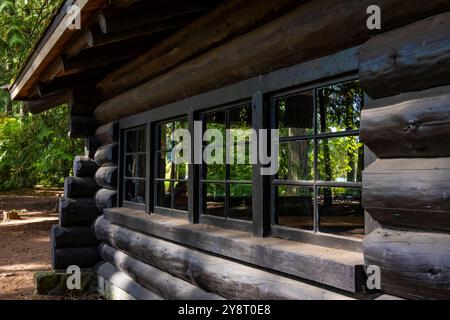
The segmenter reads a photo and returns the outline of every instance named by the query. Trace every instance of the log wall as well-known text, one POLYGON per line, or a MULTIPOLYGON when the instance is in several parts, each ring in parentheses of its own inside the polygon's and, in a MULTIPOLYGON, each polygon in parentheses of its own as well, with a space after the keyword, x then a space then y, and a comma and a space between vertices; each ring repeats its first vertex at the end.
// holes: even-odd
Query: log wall
POLYGON ((364 238, 364 253, 366 265, 375 265, 381 268, 381 289, 388 293, 412 299, 448 299, 450 295, 450 253, 449 249, 450 225, 450 211, 448 191, 450 187, 450 94, 449 64, 450 40, 450 12, 445 12, 384 33, 369 40, 360 47, 359 75, 362 87, 369 96, 361 118, 361 138, 378 159, 363 171, 363 205, 377 227, 364 238))

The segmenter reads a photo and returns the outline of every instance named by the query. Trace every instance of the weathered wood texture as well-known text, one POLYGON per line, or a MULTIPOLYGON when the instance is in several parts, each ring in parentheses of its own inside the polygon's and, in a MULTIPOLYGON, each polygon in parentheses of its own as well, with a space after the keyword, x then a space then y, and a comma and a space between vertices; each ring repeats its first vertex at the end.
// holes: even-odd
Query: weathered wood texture
POLYGON ((223 298, 215 294, 207 292, 196 286, 188 282, 167 273, 133 258, 130 256, 105 244, 99 245, 99 251, 102 258, 116 267, 116 268, 125 273, 141 285, 165 299, 174 300, 221 300, 223 298))
POLYGON ((58 270, 65 269, 71 265, 76 265, 82 268, 88 268, 92 267, 101 260, 98 252, 97 247, 91 247, 69 248, 61 248, 59 249, 52 247, 51 254, 51 264, 53 270, 58 270))
POLYGON ((360 134, 361 140, 380 158, 440 157, 450 157, 450 109, 450 87, 446 86, 419 92, 411 92, 394 97, 368 101, 367 106, 362 110, 360 134))
POLYGON ((208 50, 236 36, 244 33, 275 18, 303 2, 298 0, 263 1, 253 0, 233 0, 224 2, 207 14, 201 17, 189 25, 165 39, 144 54, 110 74, 98 84, 98 88, 103 98, 110 98, 136 86, 173 68, 192 57, 208 50), (173 50, 173 48, 180 48, 180 50, 173 50))
MULTIPOLYGON (((367 13, 365 9, 373 3, 369 0, 359 1, 348 0, 342 1, 332 1, 319 0, 308 2, 277 19, 243 35, 227 43, 185 63, 170 71, 102 103, 97 107, 95 114, 100 123, 104 123, 166 104, 207 91, 315 58, 325 56, 346 48, 357 45, 367 40, 371 33, 366 26, 367 13), (318 45, 316 39, 320 36, 322 45, 318 45)), ((428 1, 385 0, 377 2, 383 11, 383 28, 391 28, 408 20, 436 12, 450 7, 448 0, 428 1)))
POLYGON ((99 167, 95 162, 95 161, 90 158, 86 156, 77 156, 74 158, 73 165, 73 173, 75 177, 94 177, 96 172, 99 167))
POLYGON ((153 236, 196 248, 232 259, 241 261, 301 278, 306 279, 351 292, 364 290, 360 280, 360 268, 363 264, 363 257, 360 253, 308 244, 273 238, 255 238, 249 233, 236 230, 224 229, 202 224, 186 224, 185 220, 155 214, 149 215, 142 212, 126 208, 116 208, 104 211, 104 218, 116 224, 153 236))
POLYGON ((95 179, 98 185, 99 185, 103 188, 114 190, 118 189, 117 188, 118 168, 117 166, 107 166, 105 167, 101 167, 96 171, 95 175, 95 179))
POLYGON ((346 296, 324 289, 298 281, 264 271, 231 261, 204 253, 133 231, 129 229, 112 224, 102 217, 96 220, 94 225, 97 238, 125 252, 135 258, 211 292, 215 292, 226 299, 346 299, 346 296))
POLYGON ((96 193, 99 188, 100 188, 97 184, 94 178, 88 177, 66 177, 64 185, 64 194, 65 198, 74 198, 93 197, 96 193))
POLYGON ((360 48, 360 77, 361 85, 369 96, 373 98, 380 98, 407 91, 423 90, 428 88, 450 84, 448 76, 450 69, 450 12, 446 12, 385 33, 371 39, 360 48))
POLYGON ((105 189, 101 189, 96 193, 95 198, 96 205, 99 210, 102 210, 106 208, 110 208, 115 207, 118 205, 117 200, 117 191, 113 190, 105 189))
POLYGON ((105 145, 97 149, 96 154, 95 152, 94 160, 99 166, 116 165, 118 162, 118 145, 117 143, 113 143, 111 144, 105 145))
POLYGON ((117 121, 113 121, 113 122, 108 123, 101 126, 97 128, 95 135, 96 143, 100 146, 113 143, 118 141, 119 135, 119 125, 117 121))
POLYGON ((59 222, 62 227, 83 226, 87 226, 91 225, 94 220, 101 214, 96 205, 94 198, 90 197, 91 198, 79 198, 75 199, 65 198, 61 198, 59 202, 59 222))
MULTIPOLYGON (((145 288, 136 282, 130 277, 123 273, 111 264, 103 262, 95 266, 95 271, 102 281, 106 281, 115 286, 119 288, 129 294, 133 299, 140 300, 161 300, 163 299, 153 292, 145 288)), ((114 292, 108 292, 113 288, 106 288, 102 287, 104 288, 99 288, 101 292, 100 293, 104 295, 109 299, 117 299, 120 297, 116 297, 114 292)), ((108 285, 108 284, 103 283, 103 286, 108 285)), ((121 299, 125 298, 122 295, 121 299)))
POLYGON ((69 248, 86 247, 95 246, 99 243, 93 234, 91 227, 62 227, 59 225, 53 225, 51 229, 51 246, 58 249, 61 248, 69 248))
POLYGON ((364 239, 364 248, 366 265, 375 265, 381 268, 381 288, 388 293, 411 299, 450 299, 450 234, 428 233, 382 229, 377 229, 364 239))
POLYGON ((54 107, 61 105, 70 101, 71 95, 70 90, 62 90, 52 94, 38 98, 33 100, 29 100, 24 102, 25 106, 31 113, 36 114, 46 111, 54 107))
POLYGON ((71 115, 69 125, 69 138, 84 138, 94 135, 95 131, 98 126, 96 119, 92 116, 83 116, 71 115))
POLYGON ((450 231, 450 203, 449 199, 450 179, 450 158, 439 158, 431 159, 423 158, 421 159, 383 159, 377 161, 364 170, 363 177, 363 206, 372 217, 383 225, 399 226, 411 228, 450 231))

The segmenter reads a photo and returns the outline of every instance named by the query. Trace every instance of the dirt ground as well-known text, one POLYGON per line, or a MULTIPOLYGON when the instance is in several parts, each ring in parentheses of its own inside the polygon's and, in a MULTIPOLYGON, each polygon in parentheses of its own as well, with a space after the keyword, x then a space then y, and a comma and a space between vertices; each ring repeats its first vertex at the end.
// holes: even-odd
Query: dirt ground
MULTIPOLYGON (((35 190, 31 191, 23 191, 12 193, 0 193, 0 300, 52 300, 71 299, 75 297, 64 297, 33 295, 33 273, 37 271, 50 270, 50 241, 49 237, 52 224, 56 224, 58 220, 57 211, 58 197, 63 193, 59 190, 35 190), (2 224, 3 212, 15 210, 19 213, 20 220, 12 220, 2 224)), ((88 295, 86 299, 92 299, 88 295)))

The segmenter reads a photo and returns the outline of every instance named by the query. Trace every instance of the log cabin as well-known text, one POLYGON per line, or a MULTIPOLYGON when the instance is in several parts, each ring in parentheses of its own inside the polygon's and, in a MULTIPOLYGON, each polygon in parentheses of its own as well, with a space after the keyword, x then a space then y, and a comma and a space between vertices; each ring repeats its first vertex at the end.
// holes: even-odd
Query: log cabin
POLYGON ((66 177, 64 195, 59 204, 59 224, 52 227, 52 269, 63 270, 71 264, 96 270, 99 292, 117 292, 132 299, 450 299, 450 52, 450 0, 284 0, 270 1, 248 0, 151 0, 67 0, 56 14, 9 89, 13 100, 23 101, 29 113, 40 113, 68 102, 70 109, 70 137, 86 139, 85 155, 74 155, 73 177, 66 177), (173 163, 171 156, 173 130, 183 128, 193 133, 198 120, 208 129, 279 129, 279 171, 271 176, 259 174, 265 164, 173 163), (368 20, 374 18, 368 8, 375 4, 379 9, 380 28, 371 28, 368 20))

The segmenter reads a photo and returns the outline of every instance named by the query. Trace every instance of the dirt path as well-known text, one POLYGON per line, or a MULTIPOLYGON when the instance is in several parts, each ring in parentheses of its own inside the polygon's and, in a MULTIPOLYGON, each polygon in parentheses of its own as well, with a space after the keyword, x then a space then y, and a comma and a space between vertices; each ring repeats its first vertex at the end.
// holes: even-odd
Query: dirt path
POLYGON ((20 194, 8 193, 0 193, 0 300, 9 299, 29 300, 39 299, 52 300, 68 299, 72 297, 61 297, 33 296, 33 271, 50 270, 50 241, 49 237, 51 225, 57 223, 56 205, 60 191, 43 192, 29 191, 21 191, 20 194), (2 211, 14 210, 19 212, 20 220, 14 220, 2 224, 2 211))

